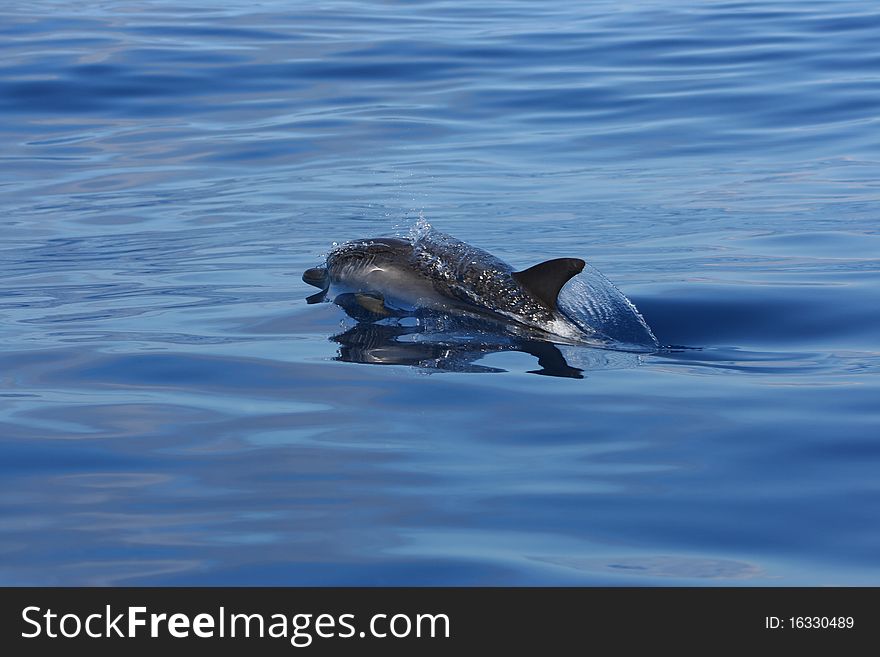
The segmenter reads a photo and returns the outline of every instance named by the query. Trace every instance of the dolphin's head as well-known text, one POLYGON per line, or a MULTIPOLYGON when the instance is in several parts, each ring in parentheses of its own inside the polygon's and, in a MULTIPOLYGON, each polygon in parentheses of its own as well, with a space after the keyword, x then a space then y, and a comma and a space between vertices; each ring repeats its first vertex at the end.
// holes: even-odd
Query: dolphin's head
POLYGON ((335 247, 328 255, 325 266, 311 268, 305 271, 302 277, 303 282, 326 291, 331 284, 352 285, 362 280, 374 270, 391 268, 407 261, 412 256, 412 243, 406 239, 388 238, 374 238, 363 240, 351 241, 335 247))
POLYGON ((327 257, 326 270, 328 282, 356 287, 365 279, 378 271, 388 271, 398 269, 410 262, 413 251, 413 244, 410 240, 395 238, 374 238, 347 242, 333 249, 327 257))

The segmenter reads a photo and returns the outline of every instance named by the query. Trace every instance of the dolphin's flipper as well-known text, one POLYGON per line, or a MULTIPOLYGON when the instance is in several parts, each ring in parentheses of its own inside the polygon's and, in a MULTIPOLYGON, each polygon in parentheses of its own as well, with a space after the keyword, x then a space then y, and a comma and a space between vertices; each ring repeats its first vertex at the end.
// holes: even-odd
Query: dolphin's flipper
POLYGON ((334 303, 343 309, 347 315, 358 321, 365 322, 374 322, 382 319, 385 315, 379 315, 370 311, 362 305, 357 299, 355 293, 344 293, 335 297, 334 303))
POLYGON ((523 271, 513 273, 512 276, 530 293, 542 302, 545 306, 553 311, 557 310, 557 297, 562 287, 574 276, 580 273, 586 264, 583 260, 575 258, 560 258, 543 262, 523 271))
POLYGON ((373 322, 390 317, 405 317, 406 313, 387 306, 382 295, 375 293, 357 292, 359 293, 346 293, 338 295, 334 300, 349 316, 358 321, 373 322))
POLYGON ((305 298, 307 304, 314 304, 319 303, 324 301, 327 295, 327 290, 322 290, 318 292, 305 298))
POLYGON ((399 316, 399 313, 385 305, 385 301, 382 295, 374 293, 355 293, 355 299, 365 309, 370 312, 383 317, 399 316))

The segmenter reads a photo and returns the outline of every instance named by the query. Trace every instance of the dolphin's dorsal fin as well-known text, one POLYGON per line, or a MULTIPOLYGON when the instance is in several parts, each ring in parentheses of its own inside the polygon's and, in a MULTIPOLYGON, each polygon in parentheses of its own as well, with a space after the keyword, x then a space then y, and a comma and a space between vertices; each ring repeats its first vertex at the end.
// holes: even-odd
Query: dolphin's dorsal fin
POLYGON ((574 276, 580 273, 586 264, 583 260, 575 258, 560 258, 543 262, 525 270, 512 273, 513 277, 531 294, 552 310, 557 310, 557 296, 562 287, 574 276))

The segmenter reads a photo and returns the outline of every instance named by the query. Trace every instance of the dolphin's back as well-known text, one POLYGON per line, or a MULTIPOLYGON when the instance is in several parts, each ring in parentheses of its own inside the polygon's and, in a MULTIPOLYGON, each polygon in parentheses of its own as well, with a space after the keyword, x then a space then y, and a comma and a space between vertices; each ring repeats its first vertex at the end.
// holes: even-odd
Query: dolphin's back
POLYGON ((502 260, 483 250, 438 231, 432 230, 413 241, 413 261, 420 274, 432 280, 440 293, 477 308, 492 309, 492 313, 510 317, 527 318, 536 323, 552 321, 555 317, 553 310, 529 294, 513 275, 513 268, 502 260))

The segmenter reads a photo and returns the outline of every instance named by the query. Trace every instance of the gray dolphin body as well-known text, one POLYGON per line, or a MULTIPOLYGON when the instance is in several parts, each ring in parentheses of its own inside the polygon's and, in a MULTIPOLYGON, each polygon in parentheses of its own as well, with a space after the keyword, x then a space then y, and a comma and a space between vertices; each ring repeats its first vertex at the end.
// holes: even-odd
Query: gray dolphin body
POLYGON ((558 308, 557 295, 566 282, 583 270, 586 262, 577 258, 562 258, 547 261, 520 272, 488 253, 433 229, 426 234, 414 239, 384 237, 347 242, 334 248, 327 257, 325 266, 310 269, 303 274, 304 281, 323 290, 309 298, 310 303, 323 300, 331 289, 339 293, 333 300, 350 315, 361 321, 374 321, 387 317, 404 317, 427 311, 469 318, 501 322, 515 332, 568 338, 574 340, 587 335, 558 308))

